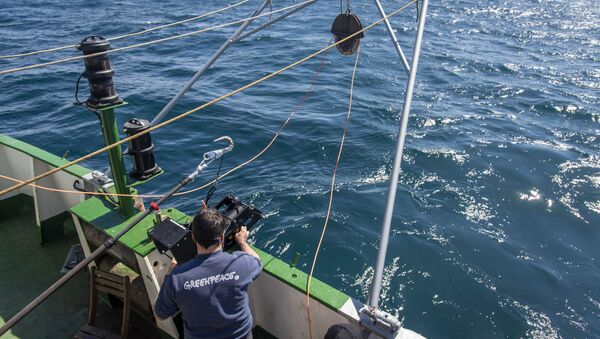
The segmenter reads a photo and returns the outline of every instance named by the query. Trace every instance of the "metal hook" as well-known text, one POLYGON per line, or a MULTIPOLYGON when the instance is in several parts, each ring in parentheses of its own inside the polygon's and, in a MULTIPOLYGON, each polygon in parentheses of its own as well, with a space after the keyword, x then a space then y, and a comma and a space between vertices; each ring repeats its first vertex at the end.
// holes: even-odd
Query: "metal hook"
POLYGON ((214 140, 213 141, 213 142, 217 142, 222 140, 226 140, 229 144, 226 148, 222 149, 225 153, 229 152, 233 149, 234 145, 234 142, 232 138, 228 136, 222 136, 214 140))
POLYGON ((233 139, 228 136, 223 136, 214 140, 213 142, 215 142, 223 140, 227 141, 229 145, 227 147, 204 153, 203 162, 207 164, 219 158, 233 149, 234 145, 233 139))
POLYGON ((211 151, 204 153, 202 162, 198 166, 196 170, 187 177, 192 180, 197 176, 211 163, 215 160, 222 157, 226 153, 230 152, 234 148, 234 143, 232 139, 228 136, 223 136, 214 140, 213 142, 224 140, 228 142, 228 146, 224 148, 211 151))

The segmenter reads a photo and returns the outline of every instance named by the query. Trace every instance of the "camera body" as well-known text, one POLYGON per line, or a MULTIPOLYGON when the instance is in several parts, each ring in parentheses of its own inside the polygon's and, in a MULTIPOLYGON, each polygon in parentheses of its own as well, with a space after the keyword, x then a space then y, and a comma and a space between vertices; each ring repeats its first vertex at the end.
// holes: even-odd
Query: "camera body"
MULTIPOLYGON (((192 237, 191 224, 186 224, 182 225, 169 218, 167 218, 158 224, 148 232, 148 236, 154 243, 160 253, 165 254, 170 251, 179 264, 185 263, 196 256, 196 244, 192 237)), ((225 251, 229 250, 235 246, 235 235, 243 225, 249 230, 263 217, 262 213, 257 209, 242 202, 236 197, 229 195, 214 206, 228 221, 227 227, 224 232, 225 236, 223 247, 225 251)))
POLYGON ((224 232, 224 250, 228 250, 235 245, 235 234, 239 231, 242 226, 246 226, 249 231, 263 216, 261 211, 242 202, 234 196, 228 195, 214 206, 229 222, 224 232))

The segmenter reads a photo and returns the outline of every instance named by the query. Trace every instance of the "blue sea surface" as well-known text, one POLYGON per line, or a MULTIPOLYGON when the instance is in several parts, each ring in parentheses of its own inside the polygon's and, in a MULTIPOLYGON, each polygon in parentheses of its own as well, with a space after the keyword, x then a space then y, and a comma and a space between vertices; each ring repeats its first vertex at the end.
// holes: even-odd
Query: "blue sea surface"
MULTIPOLYGON (((533 0, 529 1, 439 0, 430 3, 382 290, 381 306, 401 318, 405 326, 430 338, 495 337, 573 338, 600 337, 600 1, 533 0)), ((139 189, 145 193, 164 193, 198 164, 203 152, 214 148, 213 138, 229 134, 236 142, 235 150, 224 158, 223 172, 246 160, 266 145, 307 91, 321 62, 325 62, 313 93, 274 144, 261 158, 220 181, 213 203, 230 192, 261 209, 267 217, 252 232, 253 243, 288 262, 300 252, 299 268, 309 269, 325 218, 330 182, 345 119, 351 74, 355 59, 332 51, 152 133, 158 163, 167 172, 139 189)), ((332 215, 314 276, 365 302, 372 277, 407 76, 382 25, 365 32, 356 78, 352 115, 337 177, 332 215)), ((110 37, 180 20, 225 6, 226 1, 112 1, 0 1, 0 51, 2 55, 72 44, 91 34, 110 37)), ((104 146, 97 119, 92 113, 73 105, 76 79, 83 69, 82 60, 0 76, 0 131, 60 155, 68 151, 71 160, 104 146)), ((339 12, 339 2, 321 1, 305 10, 230 48, 170 113, 170 118, 240 87, 327 46, 331 22, 339 12)), ((130 104, 117 110, 119 126, 132 117, 151 119, 236 28, 226 27, 194 36, 111 55, 117 92, 130 104)), ((248 17, 260 1, 253 0, 237 8, 206 19, 114 42, 116 48, 248 17)), ((391 19, 406 54, 410 55, 417 22, 414 4, 391 19)), ((0 61, 0 70, 80 54, 74 48, 62 52, 0 61)), ((372 1, 351 1, 352 9, 366 25, 380 18, 372 1)), ((193 214, 206 191, 172 199, 169 204, 193 214)), ((92 169, 107 169, 106 154, 83 163, 92 169)), ((386 0, 382 3, 389 13, 406 2, 386 0)), ((213 178, 218 166, 213 166, 195 185, 213 178)), ((272 2, 274 10, 295 3, 285 0, 272 2)), ((87 96, 85 83, 80 96, 87 96)))

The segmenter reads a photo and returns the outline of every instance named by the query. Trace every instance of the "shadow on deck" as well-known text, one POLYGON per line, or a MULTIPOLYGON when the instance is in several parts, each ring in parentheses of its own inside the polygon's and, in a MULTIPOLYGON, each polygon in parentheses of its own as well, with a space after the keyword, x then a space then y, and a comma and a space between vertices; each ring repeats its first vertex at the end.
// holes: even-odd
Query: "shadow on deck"
MULTIPOLYGON (((61 276, 60 271, 71 246, 79 242, 72 225, 65 224, 65 235, 41 245, 39 228, 35 224, 34 212, 30 203, 24 203, 16 208, 10 209, 5 205, 0 212, 0 326, 41 293, 61 276)), ((70 338, 86 323, 89 301, 89 279, 86 269, 78 274, 16 325, 3 338, 70 338)), ((116 333, 120 332, 121 311, 111 309, 107 304, 99 303, 96 326, 116 333)), ((129 332, 131 338, 160 338, 158 331, 151 325, 132 312, 129 332)))

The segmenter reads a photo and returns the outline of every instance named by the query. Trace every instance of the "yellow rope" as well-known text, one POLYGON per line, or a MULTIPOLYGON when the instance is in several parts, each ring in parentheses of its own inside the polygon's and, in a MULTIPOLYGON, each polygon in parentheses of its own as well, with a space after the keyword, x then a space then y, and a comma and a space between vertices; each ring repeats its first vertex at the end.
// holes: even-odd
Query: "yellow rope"
MULTIPOLYGON (((245 3, 250 0, 244 0, 237 3, 206 13, 197 16, 167 24, 154 27, 140 31, 110 38, 106 38, 111 41, 119 40, 125 38, 139 35, 166 28, 201 19, 227 10, 232 9, 245 3)), ((69 45, 65 46, 58 47, 35 51, 17 54, 0 56, 0 59, 5 59, 22 57, 45 53, 53 52, 76 47, 76 45, 69 45)))
POLYGON ((225 94, 193 109, 183 113, 168 120, 153 126, 141 132, 104 147, 72 161, 29 179, 23 182, 0 191, 0 196, 15 190, 33 182, 69 167, 122 144, 179 120, 187 116, 203 109, 209 106, 263 82, 320 54, 334 47, 375 26, 384 20, 398 13, 409 6, 417 0, 411 0, 409 3, 392 12, 368 26, 345 38, 295 62, 235 90, 225 94))
POLYGON ((309 338, 312 338, 312 325, 310 309, 310 292, 312 279, 317 260, 318 255, 321 247, 331 214, 337 169, 338 169, 350 119, 352 105, 354 82, 360 54, 360 47, 359 45, 351 78, 349 98, 348 109, 338 152, 336 161, 331 179, 329 201, 326 216, 318 244, 316 248, 307 282, 306 295, 306 308, 309 330, 309 338))
POLYGON ((112 49, 108 51, 89 54, 65 58, 48 62, 35 64, 26 66, 3 70, 0 71, 0 75, 3 75, 31 69, 44 67, 57 64, 94 57, 105 54, 129 50, 154 44, 173 40, 203 33, 217 29, 234 25, 245 22, 245 21, 271 15, 272 13, 276 13, 298 7, 315 0, 309 0, 304 2, 289 6, 273 11, 270 13, 265 13, 258 15, 210 27, 199 30, 159 39, 123 47, 112 49))
MULTIPOLYGON (((320 74, 322 68, 325 64, 326 59, 324 58, 317 70, 316 74, 312 81, 308 90, 304 96, 294 108, 291 113, 280 127, 268 144, 251 158, 233 168, 209 182, 208 182, 201 186, 193 189, 176 193, 173 195, 177 196, 189 194, 205 188, 214 183, 215 181, 225 177, 232 173, 249 164, 266 152, 274 143, 292 118, 303 106, 305 102, 311 94, 313 89, 320 74)), ((160 198, 165 195, 159 194, 128 194, 116 193, 94 192, 87 192, 72 190, 60 189, 29 183, 28 186, 47 191, 72 194, 106 196, 125 196, 135 198, 139 197, 144 198, 160 198)), ((24 181, 0 174, 0 178, 18 183, 22 183, 24 181)), ((322 55, 325 57, 328 51, 327 51, 322 55)))

